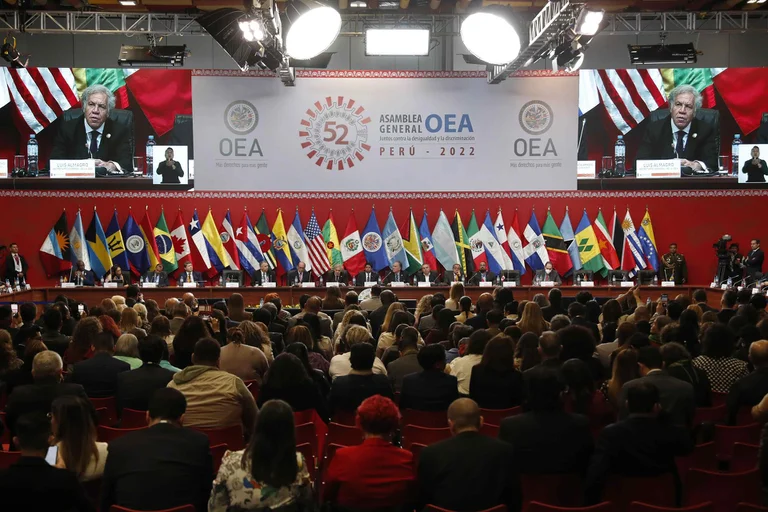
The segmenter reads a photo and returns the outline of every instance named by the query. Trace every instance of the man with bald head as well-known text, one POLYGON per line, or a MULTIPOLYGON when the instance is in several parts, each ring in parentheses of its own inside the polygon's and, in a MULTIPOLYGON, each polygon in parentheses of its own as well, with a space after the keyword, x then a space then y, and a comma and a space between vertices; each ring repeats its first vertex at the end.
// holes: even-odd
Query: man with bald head
POLYGON ((298 321, 302 319, 307 313, 316 314, 320 320, 321 332, 323 336, 332 337, 332 319, 325 313, 321 312, 322 301, 318 296, 313 296, 308 298, 304 304, 302 311, 293 316, 288 322, 286 332, 298 324, 298 321))
POLYGON ((749 358, 754 368, 753 372, 737 381, 733 384, 727 397, 728 419, 730 425, 736 425, 740 410, 758 405, 768 393, 768 340, 761 340, 752 343, 749 350, 749 358))
POLYGON ((188 292, 182 295, 182 301, 192 312, 196 312, 198 309, 198 301, 192 293, 188 292))
POLYGON ((165 301, 164 308, 164 314, 169 320, 173 318, 173 310, 175 306, 180 301, 176 298, 170 298, 165 301))
POLYGON ((553 369, 558 370, 562 364, 560 357, 562 347, 560 339, 554 331, 545 331, 539 338, 539 344, 538 351, 542 362, 523 372, 523 377, 526 381, 533 376, 548 369, 553 369))
POLYGON ((425 448, 420 455, 417 473, 419 492, 419 509, 429 504, 452 510, 482 510, 505 504, 510 511, 520 510, 521 496, 517 476, 513 469, 513 457, 511 446, 501 441, 482 435, 479 431, 483 423, 478 404, 469 398, 460 398, 451 403, 447 413, 449 426, 453 437, 425 448))

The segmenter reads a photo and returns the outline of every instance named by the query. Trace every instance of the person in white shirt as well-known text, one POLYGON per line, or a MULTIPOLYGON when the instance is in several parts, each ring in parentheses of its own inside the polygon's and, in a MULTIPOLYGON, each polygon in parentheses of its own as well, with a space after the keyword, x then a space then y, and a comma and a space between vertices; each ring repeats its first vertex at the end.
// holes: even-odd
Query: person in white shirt
POLYGON ((458 381, 458 390, 459 394, 468 396, 470 391, 470 383, 472 368, 476 365, 480 363, 485 347, 490 339, 490 335, 484 330, 480 330, 473 332, 470 336, 470 340, 465 355, 453 360, 450 365, 446 367, 446 372, 456 377, 458 381))
MULTIPOLYGON (((369 331, 365 327, 353 325, 346 332, 340 341, 341 348, 345 352, 335 356, 330 360, 329 373, 333 381, 340 376, 349 374, 352 370, 350 359, 350 350, 353 345, 360 343, 369 343, 373 344, 373 339, 369 331)), ((387 375, 386 367, 378 357, 375 358, 372 370, 374 374, 378 374, 387 375)))

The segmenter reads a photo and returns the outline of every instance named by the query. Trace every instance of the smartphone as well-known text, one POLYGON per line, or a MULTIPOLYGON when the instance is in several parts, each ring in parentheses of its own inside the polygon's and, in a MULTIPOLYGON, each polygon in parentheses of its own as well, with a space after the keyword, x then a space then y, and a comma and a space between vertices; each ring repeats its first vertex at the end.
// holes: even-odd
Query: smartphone
POLYGON ((84 313, 85 309, 83 304, 78 304, 78 313, 82 315, 84 313))
POLYGON ((11 306, 12 314, 14 315, 18 314, 18 304, 16 303, 12 303, 11 306))
POLYGON ((208 315, 202 315, 201 318, 205 321, 210 321, 211 319, 212 318, 208 315))
POLYGON ((51 466, 55 466, 57 460, 58 448, 58 447, 54 445, 55 446, 50 446, 45 457, 45 461, 51 466))
POLYGON ((668 294, 661 294, 661 300, 662 304, 664 304, 668 303, 668 294))

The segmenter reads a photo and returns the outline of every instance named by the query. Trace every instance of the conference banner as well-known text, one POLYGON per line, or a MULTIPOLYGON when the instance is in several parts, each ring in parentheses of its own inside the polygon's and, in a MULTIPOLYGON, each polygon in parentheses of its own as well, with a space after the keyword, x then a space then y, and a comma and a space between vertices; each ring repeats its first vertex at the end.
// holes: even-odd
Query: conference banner
POLYGON ((321 191, 440 191, 461 192, 484 191, 576 190, 577 131, 578 75, 537 71, 516 76, 496 85, 489 85, 481 73, 387 72, 306 72, 297 79, 295 87, 286 87, 276 77, 244 76, 238 72, 197 70, 192 76, 196 190, 321 191))

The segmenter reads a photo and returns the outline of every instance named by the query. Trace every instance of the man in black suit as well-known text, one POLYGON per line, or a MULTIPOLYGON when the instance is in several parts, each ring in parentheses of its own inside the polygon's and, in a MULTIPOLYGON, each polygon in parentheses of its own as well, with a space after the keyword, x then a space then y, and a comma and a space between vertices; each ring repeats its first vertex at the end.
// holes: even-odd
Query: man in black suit
POLYGON ((421 282, 428 282, 432 284, 432 285, 440 283, 439 277, 437 272, 430 269, 430 265, 425 263, 421 268, 421 269, 414 274, 413 279, 414 284, 421 282))
POLYGON ((132 308, 136 304, 142 302, 142 298, 140 295, 140 289, 137 285, 133 284, 129 284, 126 288, 126 307, 132 308))
POLYGON ((739 412, 743 408, 756 406, 768 393, 768 341, 761 340, 751 343, 749 350, 749 359, 754 367, 754 371, 734 383, 727 396, 728 418, 729 425, 736 425, 739 412))
POLYGON ((731 318, 736 315, 737 299, 737 294, 733 289, 724 291, 720 301, 721 309, 717 314, 718 322, 727 325, 731 318))
POLYGON ((746 268, 746 286, 751 286, 758 278, 757 274, 762 274, 762 270, 764 261, 764 254, 760 247, 760 239, 753 239, 751 242, 751 249, 744 260, 744 264, 746 268))
POLYGON ((192 262, 186 262, 184 268, 184 272, 179 276, 178 285, 180 287, 182 287, 184 283, 190 283, 194 282, 198 288, 204 286, 204 281, 201 273, 194 271, 192 262))
POLYGON ((55 398, 65 395, 73 395, 81 397, 87 400, 87 396, 82 386, 78 384, 62 383, 62 358, 55 352, 48 350, 39 353, 34 357, 32 368, 33 384, 16 387, 9 397, 6 409, 6 425, 14 436, 16 432, 16 421, 25 414, 34 413, 48 414, 51 410, 51 404, 55 398))
POLYGON ((388 309, 391 304, 396 301, 395 294, 390 290, 383 290, 380 295, 379 298, 381 302, 381 306, 370 313, 368 318, 371 324, 372 333, 375 340, 377 339, 388 309))
POLYGON ((525 413, 505 418, 500 424, 499 439, 510 444, 513 451, 512 459, 518 472, 525 474, 549 474, 584 473, 593 450, 593 441, 588 419, 583 416, 565 412, 562 401, 562 395, 565 390, 565 383, 557 368, 543 363, 524 372, 526 386, 525 413))
POLYGON ((116 400, 118 414, 124 408, 139 410, 148 410, 150 399, 156 390, 166 387, 173 377, 174 373, 170 370, 160 367, 159 364, 162 358, 165 340, 155 335, 151 335, 139 341, 139 353, 143 362, 142 366, 134 370, 118 373, 116 400))
POLYGON ((692 293, 693 302, 701 308, 702 312, 707 312, 709 311, 718 312, 718 310, 709 306, 708 304, 707 293, 704 289, 697 289, 692 293))
POLYGON ((404 377, 399 405, 402 410, 411 409, 426 411, 442 411, 447 409, 451 403, 458 398, 458 385, 456 377, 445 373, 445 348, 437 343, 422 348, 417 357, 419 364, 424 371, 404 377))
POLYGON ((104 470, 101 500, 101 510, 109 510, 112 505, 139 510, 161 510, 191 504, 199 511, 206 510, 213 480, 212 461, 208 438, 205 434, 182 427, 186 406, 186 399, 182 393, 172 387, 156 390, 150 401, 147 416, 149 428, 123 436, 110 442, 109 453, 104 470))
POLYGON ((361 287, 365 286, 365 282, 380 282, 380 277, 378 273, 373 271, 372 265, 370 262, 366 262, 364 269, 355 276, 355 286, 361 287))
POLYGON ((260 267, 259 271, 255 272, 253 279, 253 286, 261 286, 265 283, 276 283, 276 275, 274 271, 269 269, 269 263, 265 260, 260 263, 260 267))
POLYGON ((693 438, 686 429, 668 424, 659 415, 663 406, 659 403, 661 392, 647 379, 638 379, 639 383, 629 389, 627 394, 623 394, 629 414, 627 418, 604 428, 598 438, 595 451, 590 463, 585 484, 587 503, 591 504, 600 502, 604 484, 609 475, 648 477, 671 473, 677 477, 675 457, 689 454, 694 448, 693 438))
POLYGON ((493 283, 496 279, 496 274, 488 270, 487 269, 486 262, 482 261, 479 264, 479 268, 477 272, 469 279, 469 284, 475 286, 479 286, 479 282, 489 282, 493 283))
POLYGON ((408 278, 406 272, 402 271, 402 267, 401 262, 397 261, 392 264, 391 271, 384 279, 383 282, 384 285, 388 285, 394 282, 400 282, 407 283, 408 278))
POLYGON ((74 283, 78 286, 86 286, 91 287, 96 285, 97 278, 94 272, 85 268, 85 263, 81 260, 79 260, 74 268, 73 267, 70 273, 69 281, 74 283))
POLYGON ((558 288, 552 288, 548 293, 548 298, 550 305, 542 308, 542 315, 548 323, 554 316, 560 314, 567 315, 567 310, 562 305, 562 291, 558 288))
POLYGON ((486 319, 486 315, 494 306, 493 296, 489 293, 483 293, 478 298, 476 305, 476 316, 471 318, 464 323, 472 327, 476 330, 481 329, 485 329, 488 327, 486 319))
POLYGON ((324 276, 325 282, 336 282, 343 286, 347 286, 350 281, 350 277, 349 273, 345 270, 341 264, 336 264, 333 269, 329 270, 324 276))
POLYGON ((535 278, 540 282, 546 281, 550 281, 554 282, 556 286, 562 286, 562 280, 557 271, 553 268, 553 264, 550 262, 546 262, 544 269, 540 269, 536 271, 535 278))
POLYGON ((5 279, 14 285, 17 279, 21 283, 25 283, 28 270, 28 265, 25 258, 19 254, 18 244, 12 242, 9 247, 10 252, 7 256, 6 261, 6 268, 5 279))
POLYGON ((466 397, 453 402, 448 409, 448 423, 453 437, 424 448, 420 456, 417 472, 419 495, 419 510, 429 504, 452 510, 484 510, 500 505, 506 505, 508 511, 518 511, 521 505, 521 494, 519 480, 514 468, 514 455, 510 446, 498 440, 482 435, 479 431, 483 422, 477 403, 466 397))
POLYGON ((109 174, 131 174, 133 170, 133 156, 129 142, 133 126, 126 126, 113 122, 109 117, 109 113, 115 106, 115 99, 113 93, 102 85, 94 85, 85 89, 81 99, 83 115, 68 121, 61 121, 50 156, 50 160, 69 160, 94 158, 96 167, 104 167, 109 174))
POLYGON ((92 358, 77 363, 73 366, 68 378, 70 382, 82 385, 87 395, 92 398, 103 398, 115 396, 117 389, 118 375, 123 372, 127 372, 131 369, 129 364, 113 357, 114 349, 114 340, 112 334, 107 332, 101 332, 93 342, 95 352, 92 358))
POLYGON ((58 308, 52 305, 43 315, 44 329, 42 333, 42 340, 48 349, 54 351, 63 357, 65 352, 69 345, 70 341, 70 337, 61 334, 60 330, 62 325, 62 316, 58 308))
POLYGON ((21 457, 7 469, 0 471, 0 492, 3 510, 12 511, 51 511, 55 510, 85 512, 91 512, 96 510, 79 482, 75 473, 69 470, 58 468, 49 464, 45 459, 50 445, 54 443, 51 431, 51 423, 44 412, 23 415, 17 422, 17 431, 13 440, 15 445, 20 448, 21 457))
POLYGON ((452 270, 450 272, 446 271, 443 277, 443 282, 447 284, 451 284, 455 282, 465 282, 465 277, 461 265, 457 263, 452 266, 452 270))
POLYGON ((163 269, 162 263, 158 263, 155 267, 153 271, 150 271, 145 274, 145 281, 151 283, 155 283, 156 287, 167 287, 169 284, 168 275, 163 269))
POLYGON ((302 283, 312 283, 312 278, 311 273, 306 270, 306 265, 302 260, 297 264, 297 268, 288 272, 286 279, 289 286, 299 285, 302 283))
POLYGON ((718 156, 715 141, 716 135, 714 127, 695 118, 696 109, 701 107, 701 96, 695 88, 689 85, 681 85, 673 89, 669 95, 670 116, 653 122, 649 122, 645 130, 644 136, 637 153, 637 160, 681 158, 681 167, 690 169, 694 172, 718 172, 718 156))

